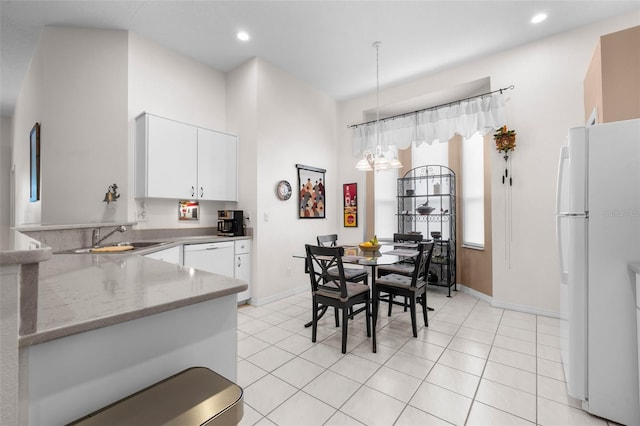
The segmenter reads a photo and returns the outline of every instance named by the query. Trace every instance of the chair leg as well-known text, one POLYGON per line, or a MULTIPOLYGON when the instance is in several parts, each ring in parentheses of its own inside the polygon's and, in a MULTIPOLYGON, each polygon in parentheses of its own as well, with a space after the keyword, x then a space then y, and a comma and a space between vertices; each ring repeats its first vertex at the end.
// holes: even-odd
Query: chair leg
POLYGON ((411 320, 413 335, 415 337, 417 337, 416 310, 416 297, 414 296, 410 298, 410 308, 411 320))
POLYGON ((420 297, 420 298, 423 311, 423 315, 425 326, 428 327, 428 309, 426 299, 426 293, 420 297))
POLYGON ((319 306, 314 297, 313 303, 312 316, 312 342, 316 342, 317 333, 318 313, 319 306))
POLYGON ((366 319, 367 337, 371 337, 371 317, 370 313, 371 313, 370 299, 368 297, 365 303, 366 303, 365 311, 366 319))
POLYGON ((404 312, 408 311, 407 310, 408 304, 408 299, 405 295, 404 302, 404 312))
POLYGON ((390 293, 389 292, 388 299, 389 302, 388 307, 388 316, 390 317, 392 312, 392 308, 394 297, 395 296, 390 293))
POLYGON ((334 308, 334 312, 335 320, 336 327, 340 327, 339 315, 338 308, 334 308))
POLYGON ((342 353, 344 354, 346 353, 347 341, 348 317, 349 315, 348 310, 346 307, 342 309, 342 353))

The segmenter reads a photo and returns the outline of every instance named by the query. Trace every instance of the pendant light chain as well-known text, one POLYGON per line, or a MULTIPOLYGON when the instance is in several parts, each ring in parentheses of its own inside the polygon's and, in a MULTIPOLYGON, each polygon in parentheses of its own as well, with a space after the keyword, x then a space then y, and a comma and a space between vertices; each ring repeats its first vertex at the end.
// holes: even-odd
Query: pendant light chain
POLYGON ((382 41, 376 41, 371 44, 376 50, 376 108, 375 131, 375 148, 374 152, 368 151, 363 152, 363 157, 356 165, 356 169, 363 171, 397 169, 403 167, 397 158, 397 155, 390 151, 383 151, 380 141, 380 121, 379 100, 380 84, 379 61, 379 49, 382 41))
POLYGON ((373 44, 376 49, 376 115, 377 137, 377 144, 379 144, 379 49, 381 42, 376 40, 373 44))

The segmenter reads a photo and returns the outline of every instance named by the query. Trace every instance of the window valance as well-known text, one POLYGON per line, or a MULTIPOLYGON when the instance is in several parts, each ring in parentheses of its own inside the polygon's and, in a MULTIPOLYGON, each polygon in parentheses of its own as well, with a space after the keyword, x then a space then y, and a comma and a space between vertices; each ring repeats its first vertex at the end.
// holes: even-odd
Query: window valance
POLYGON ((506 123, 504 95, 499 91, 487 96, 483 96, 464 101, 451 105, 424 110, 354 126, 352 128, 352 145, 354 157, 359 157, 366 151, 374 152, 378 143, 376 135, 379 132, 379 143, 385 152, 391 146, 396 146, 400 149, 407 149, 413 141, 418 146, 425 142, 431 144, 435 141, 446 142, 456 134, 466 137, 470 137, 476 132, 484 135, 501 127, 506 123))

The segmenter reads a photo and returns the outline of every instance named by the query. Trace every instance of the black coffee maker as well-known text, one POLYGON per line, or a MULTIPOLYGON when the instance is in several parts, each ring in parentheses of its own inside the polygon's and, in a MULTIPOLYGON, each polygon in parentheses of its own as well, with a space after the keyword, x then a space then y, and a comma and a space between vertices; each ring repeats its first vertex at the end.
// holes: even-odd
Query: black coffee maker
POLYGON ((239 210, 218 210, 218 224, 217 235, 222 236, 244 236, 243 215, 243 211, 239 210))

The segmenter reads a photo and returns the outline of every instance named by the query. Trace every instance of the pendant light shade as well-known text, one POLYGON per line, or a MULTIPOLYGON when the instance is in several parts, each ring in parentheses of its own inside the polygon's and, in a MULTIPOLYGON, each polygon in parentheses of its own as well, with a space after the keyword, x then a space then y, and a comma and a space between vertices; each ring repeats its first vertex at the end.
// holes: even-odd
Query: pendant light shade
POLYGON ((380 142, 379 119, 379 49, 382 43, 381 41, 375 41, 372 45, 376 50, 376 123, 375 132, 376 144, 375 153, 368 151, 363 152, 363 157, 356 165, 356 169, 361 171, 384 170, 396 169, 403 167, 394 152, 390 150, 383 151, 380 142))

